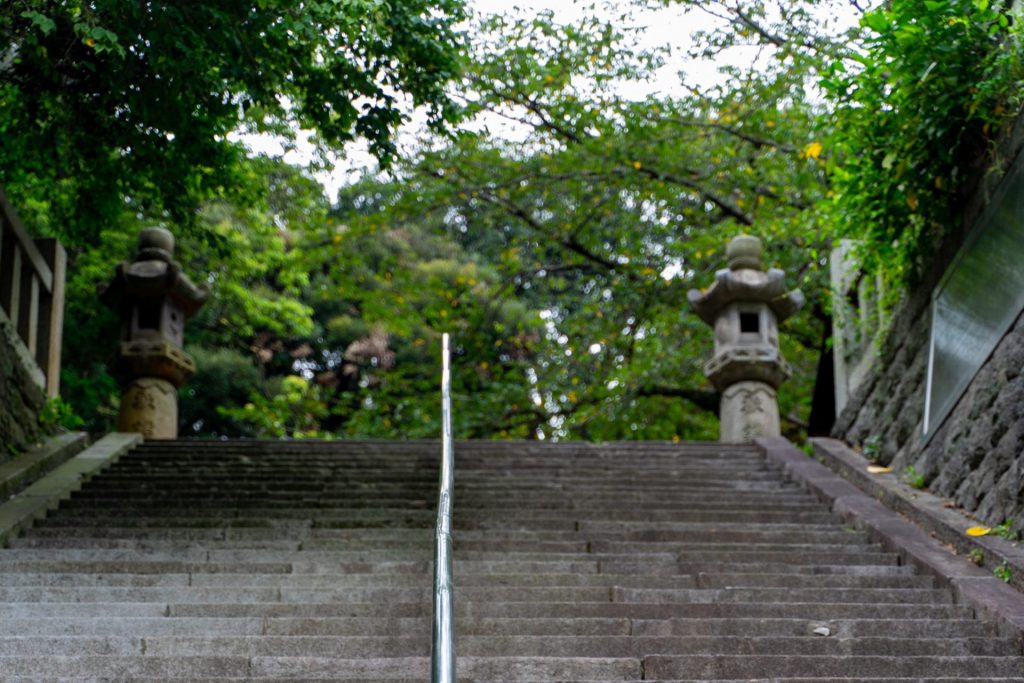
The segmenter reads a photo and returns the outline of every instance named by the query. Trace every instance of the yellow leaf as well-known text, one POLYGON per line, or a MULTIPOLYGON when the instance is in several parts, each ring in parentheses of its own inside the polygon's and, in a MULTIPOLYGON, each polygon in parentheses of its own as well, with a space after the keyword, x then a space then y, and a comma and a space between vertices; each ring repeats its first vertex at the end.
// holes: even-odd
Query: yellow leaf
POLYGON ((982 526, 975 526, 967 529, 966 534, 970 536, 976 537, 988 535, 991 531, 991 528, 982 526))
POLYGON ((642 166, 642 163, 638 160, 633 162, 633 166, 636 170, 640 170, 642 166))
POLYGON ((907 195, 906 201, 911 211, 916 211, 918 204, 918 200, 915 194, 912 193, 907 195))
POLYGON ((867 467, 867 471, 872 474, 879 474, 888 473, 892 472, 892 468, 883 466, 875 465, 871 465, 867 467))
POLYGON ((818 159, 823 151, 823 147, 820 143, 815 141, 806 146, 803 153, 804 157, 809 159, 811 158, 818 159))

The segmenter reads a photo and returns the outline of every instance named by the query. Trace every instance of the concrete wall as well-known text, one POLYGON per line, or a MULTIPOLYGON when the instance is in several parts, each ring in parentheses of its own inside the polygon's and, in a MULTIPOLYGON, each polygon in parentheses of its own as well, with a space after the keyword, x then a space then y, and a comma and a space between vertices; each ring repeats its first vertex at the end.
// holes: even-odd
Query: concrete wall
POLYGON ((1018 530, 1024 529, 1024 315, 1020 316, 983 366, 947 418, 926 444, 922 436, 931 321, 931 294, 970 229, 987 206, 1006 168, 1022 149, 1024 127, 1020 119, 1000 146, 1001 171, 983 176, 966 200, 963 226, 938 249, 924 279, 893 311, 888 332, 874 353, 878 354, 866 376, 849 396, 833 427, 833 436, 868 450, 877 449, 878 459, 901 473, 908 465, 924 476, 928 487, 933 493, 950 499, 992 526, 1012 517, 1018 530))

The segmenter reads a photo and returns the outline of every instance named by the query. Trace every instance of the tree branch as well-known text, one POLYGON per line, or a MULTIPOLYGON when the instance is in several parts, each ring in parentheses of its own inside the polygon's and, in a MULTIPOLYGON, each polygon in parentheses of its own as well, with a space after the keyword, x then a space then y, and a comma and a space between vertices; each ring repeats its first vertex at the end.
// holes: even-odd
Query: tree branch
POLYGON ((799 151, 796 147, 783 143, 749 134, 727 125, 716 122, 682 119, 671 117, 661 117, 660 120, 690 127, 709 128, 721 131, 745 141, 751 144, 757 148, 768 147, 791 153, 795 153, 799 151))
POLYGON ((681 398, 703 410, 717 415, 719 410, 720 396, 718 392, 685 387, 658 385, 646 385, 638 388, 633 394, 639 397, 668 397, 681 398))

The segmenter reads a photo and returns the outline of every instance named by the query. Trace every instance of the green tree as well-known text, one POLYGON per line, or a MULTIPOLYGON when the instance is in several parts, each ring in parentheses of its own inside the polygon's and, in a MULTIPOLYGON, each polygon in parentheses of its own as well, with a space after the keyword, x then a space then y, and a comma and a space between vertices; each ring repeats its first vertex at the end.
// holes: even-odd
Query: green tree
POLYGON ((454 27, 463 16, 460 0, 411 0, 395 3, 372 0, 353 2, 262 0, 253 4, 207 0, 172 2, 13 0, 0 7, 0 180, 32 225, 73 243, 96 242, 101 231, 119 219, 127 201, 132 211, 167 216, 179 225, 191 226, 199 200, 228 192, 243 193, 249 186, 238 172, 244 149, 229 137, 237 130, 264 131, 293 141, 300 128, 314 131, 313 141, 323 153, 360 135, 383 161, 393 156, 393 132, 402 119, 405 100, 426 107, 431 121, 438 126, 452 119, 456 111, 444 88, 456 72, 462 37, 454 27))
POLYGON ((853 68, 834 63, 822 82, 834 105, 835 132, 831 140, 836 154, 831 174, 836 193, 829 212, 839 234, 861 240, 865 268, 885 274, 894 293, 915 282, 943 239, 959 226, 963 204, 975 186, 976 179, 1004 160, 993 159, 995 144, 1009 122, 1020 113, 1024 80, 1024 48, 1019 17, 1012 19, 1003 4, 979 0, 896 0, 866 14, 862 20, 862 39, 853 68))
POLYGON ((450 238, 499 267, 503 296, 526 301, 545 315, 545 340, 533 368, 541 401, 519 406, 547 434, 588 438, 689 438, 714 436, 717 398, 704 380, 701 365, 710 351, 711 331, 685 310, 686 289, 707 285, 724 262, 724 243, 741 231, 766 237, 769 261, 790 271, 793 285, 804 287, 813 305, 787 329, 788 353, 799 373, 782 400, 792 428, 805 421, 815 365, 824 330, 827 287, 822 266, 829 240, 808 209, 825 197, 827 183, 820 151, 819 107, 806 84, 807 71, 729 69, 721 85, 637 100, 621 95, 623 80, 645 82, 664 61, 664 51, 639 48, 635 35, 615 27, 629 22, 592 16, 575 25, 559 25, 551 15, 494 18, 484 22, 472 68, 467 67, 467 110, 513 120, 528 133, 525 141, 505 141, 483 129, 421 154, 404 170, 410 181, 387 215, 406 219, 433 211, 450 238))

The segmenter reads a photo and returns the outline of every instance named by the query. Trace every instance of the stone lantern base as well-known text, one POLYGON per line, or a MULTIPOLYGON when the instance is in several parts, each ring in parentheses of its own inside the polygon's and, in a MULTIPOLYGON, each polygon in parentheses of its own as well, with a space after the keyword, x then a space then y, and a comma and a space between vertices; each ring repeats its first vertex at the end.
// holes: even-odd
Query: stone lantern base
POLYGON ((749 443, 759 437, 780 436, 780 419, 776 392, 770 385, 755 381, 744 381, 730 385, 722 394, 720 409, 720 441, 724 443, 749 443))
POLYGON ((176 439, 178 434, 178 399, 176 387, 167 380, 150 377, 142 377, 130 381, 123 388, 118 423, 119 431, 141 433, 146 439, 176 439))

